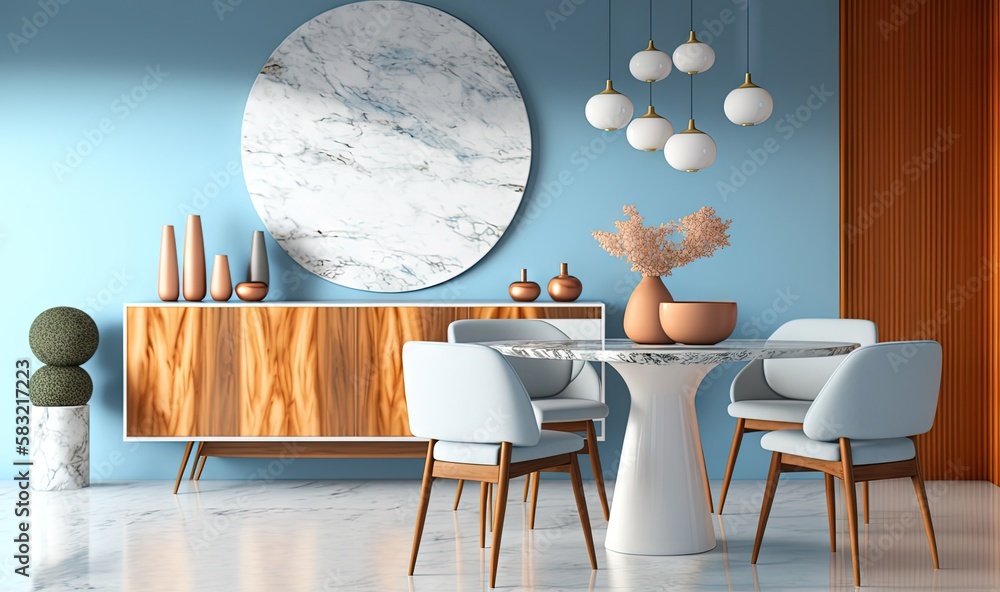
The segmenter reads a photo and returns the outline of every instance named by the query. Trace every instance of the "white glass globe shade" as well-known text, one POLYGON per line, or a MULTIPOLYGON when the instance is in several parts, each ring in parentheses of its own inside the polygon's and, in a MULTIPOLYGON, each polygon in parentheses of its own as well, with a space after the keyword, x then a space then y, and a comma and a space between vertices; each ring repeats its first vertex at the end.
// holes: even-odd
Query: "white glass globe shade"
POLYGON ((630 71, 635 78, 644 82, 654 82, 659 81, 665 78, 670 74, 672 67, 670 56, 654 47, 651 39, 647 48, 635 54, 631 59, 629 65, 630 71))
POLYGON ((673 135, 668 139, 664 148, 665 159, 673 168, 688 172, 694 172, 708 167, 714 162, 717 152, 716 144, 711 137, 694 127, 694 120, 690 120, 688 129, 673 135))
POLYGON ((631 146, 639 150, 648 151, 655 151, 662 150, 667 141, 673 134, 673 128, 668 120, 656 114, 653 107, 649 106, 647 113, 631 121, 626 131, 627 140, 631 146))
POLYGON ((622 128, 631 120, 633 113, 633 106, 631 102, 626 96, 619 93, 612 88, 611 81, 609 80, 605 91, 593 96, 587 103, 585 109, 586 117, 589 123, 596 128, 608 131, 612 131, 622 128))
POLYGON ((679 70, 691 74, 695 74, 705 72, 714 64, 715 58, 715 53, 711 46, 697 40, 694 31, 691 31, 689 40, 683 44, 677 47, 673 54, 673 63, 679 70))
POLYGON ((746 74, 746 82, 729 93, 724 103, 724 111, 729 120, 736 124, 743 126, 752 126, 766 121, 773 112, 773 99, 768 91, 750 82, 750 75, 746 74))

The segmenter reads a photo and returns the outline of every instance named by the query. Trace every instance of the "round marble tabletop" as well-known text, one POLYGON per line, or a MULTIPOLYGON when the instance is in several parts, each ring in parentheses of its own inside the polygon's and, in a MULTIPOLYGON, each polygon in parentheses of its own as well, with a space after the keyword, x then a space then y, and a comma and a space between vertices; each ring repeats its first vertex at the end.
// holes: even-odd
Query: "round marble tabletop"
POLYGON ((656 365, 679 364, 716 364, 730 362, 742 362, 762 358, 801 358, 834 356, 846 354, 860 346, 856 343, 808 341, 750 340, 727 340, 711 346, 673 345, 642 345, 627 339, 607 339, 603 340, 550 340, 546 341, 516 340, 483 343, 507 355, 519 357, 656 365))

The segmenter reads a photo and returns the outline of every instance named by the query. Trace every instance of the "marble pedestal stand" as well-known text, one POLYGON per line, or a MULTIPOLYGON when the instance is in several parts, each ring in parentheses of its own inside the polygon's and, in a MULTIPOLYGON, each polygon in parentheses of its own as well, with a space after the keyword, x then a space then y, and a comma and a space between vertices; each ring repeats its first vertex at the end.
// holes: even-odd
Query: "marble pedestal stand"
POLYGON ((31 407, 31 485, 33 490, 48 491, 78 489, 90 486, 89 447, 89 405, 65 407, 31 407))

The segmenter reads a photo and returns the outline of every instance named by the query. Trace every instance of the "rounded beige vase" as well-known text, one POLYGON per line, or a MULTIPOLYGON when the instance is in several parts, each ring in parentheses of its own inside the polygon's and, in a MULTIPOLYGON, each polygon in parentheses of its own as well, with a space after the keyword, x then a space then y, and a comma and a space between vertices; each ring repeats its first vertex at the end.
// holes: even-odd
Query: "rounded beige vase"
POLYGON ((628 301, 624 315, 624 330, 627 337, 636 343, 645 344, 670 344, 674 343, 663 330, 660 323, 660 302, 674 302, 672 297, 659 276, 644 276, 633 291, 628 301))

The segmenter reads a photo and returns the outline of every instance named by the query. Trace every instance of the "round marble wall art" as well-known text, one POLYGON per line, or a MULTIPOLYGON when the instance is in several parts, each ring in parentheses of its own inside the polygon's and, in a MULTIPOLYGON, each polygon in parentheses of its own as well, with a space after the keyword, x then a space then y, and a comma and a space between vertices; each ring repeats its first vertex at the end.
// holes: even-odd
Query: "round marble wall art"
POLYGON ((530 127, 520 91, 504 60, 480 34, 458 19, 439 10, 410 2, 369 1, 341 6, 320 15, 295 30, 272 54, 253 85, 244 115, 242 149, 244 175, 253 204, 270 233, 291 257, 315 274, 343 286, 377 292, 404 292, 432 286, 453 278, 474 265, 496 244, 518 210, 530 169, 530 127))

